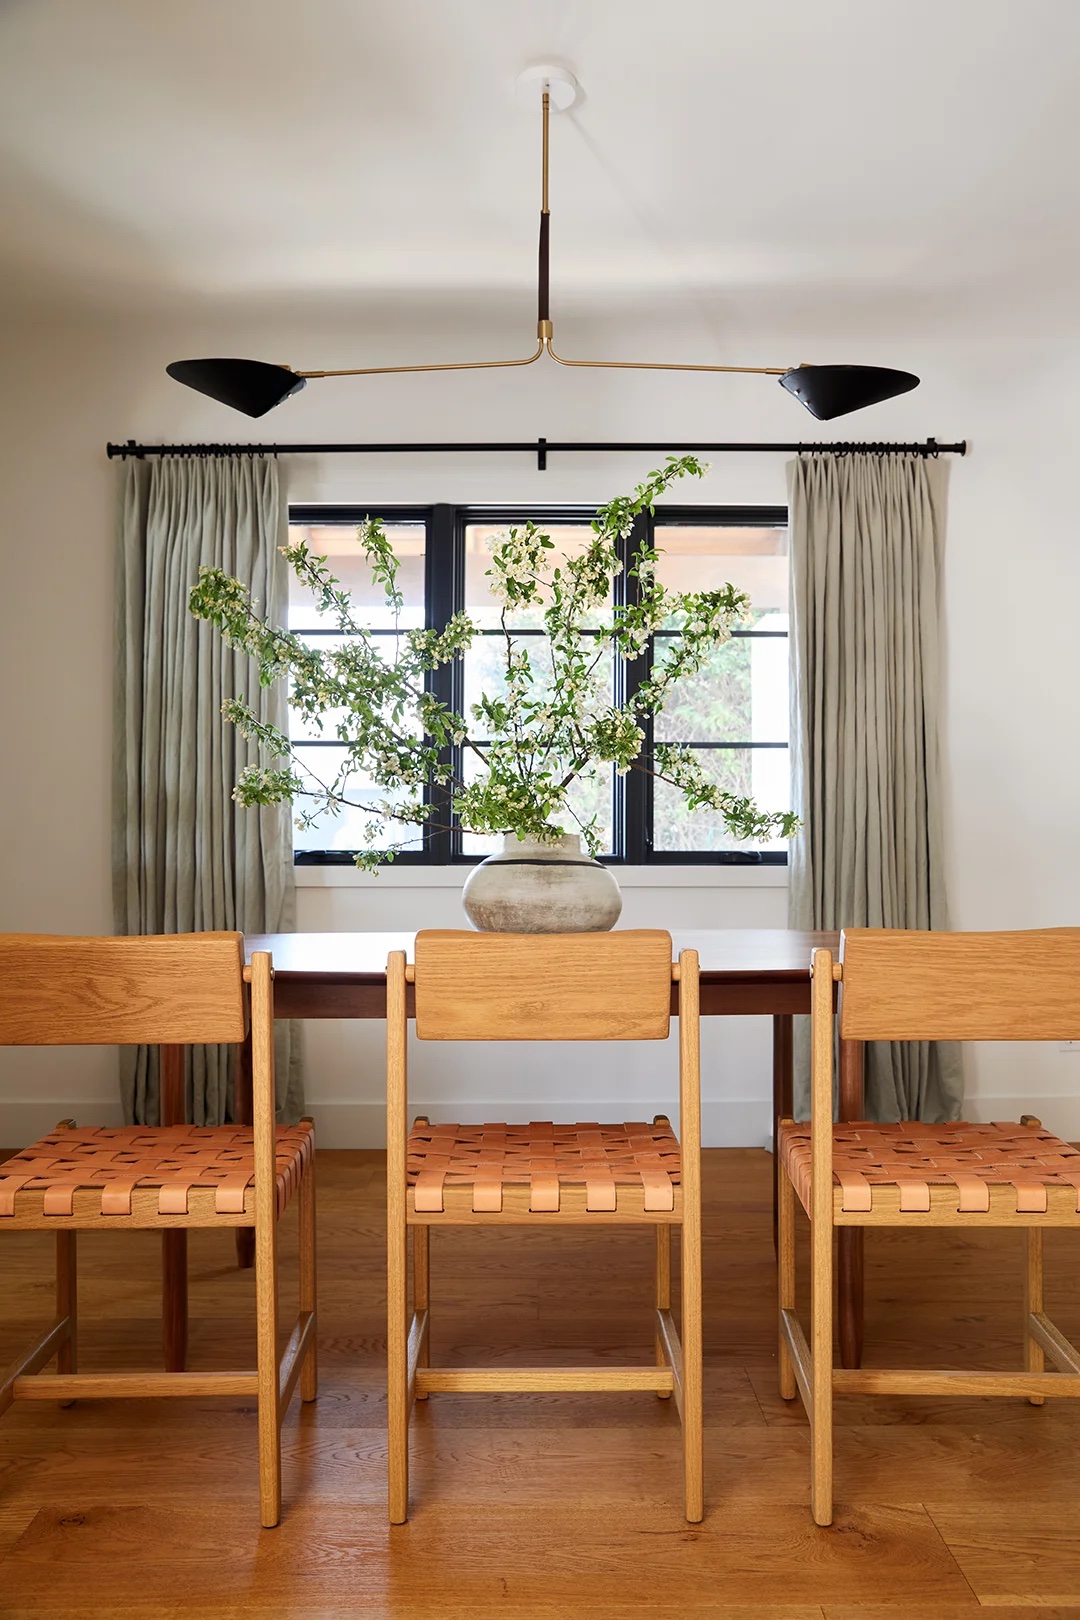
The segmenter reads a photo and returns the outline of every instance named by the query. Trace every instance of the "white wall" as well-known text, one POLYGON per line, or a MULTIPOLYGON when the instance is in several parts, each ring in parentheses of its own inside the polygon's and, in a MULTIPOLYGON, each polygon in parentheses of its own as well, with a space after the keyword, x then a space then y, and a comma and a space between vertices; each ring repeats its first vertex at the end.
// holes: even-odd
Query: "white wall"
MULTIPOLYGON (((301 324, 267 312, 214 321, 20 321, 6 333, 0 401, 0 635, 5 790, 0 796, 0 928, 81 932, 111 928, 109 822, 114 507, 117 469, 104 458, 105 440, 257 440, 505 438, 794 439, 833 437, 767 379, 564 372, 545 363, 521 372, 321 382, 258 424, 242 419, 164 378, 166 360, 203 353, 245 353, 305 366, 517 352, 529 342, 526 309, 475 331, 445 330, 427 319, 366 330, 352 317, 301 324)), ((1075 627, 1080 565, 1073 512, 1074 446, 1080 399, 1075 343, 1002 334, 917 340, 875 315, 845 311, 842 342, 805 312, 802 333, 726 333, 724 343, 696 324, 564 332, 566 352, 789 360, 812 356, 886 361, 922 373, 921 390, 835 427, 849 437, 971 439, 974 454, 954 466, 946 583, 949 876, 955 927, 1019 927, 1080 922, 1080 883, 1072 840, 1080 789, 1075 713, 1080 642, 1075 627)), ((650 457, 554 457, 543 475, 529 458, 298 458, 290 465, 291 493, 298 500, 531 502, 599 501, 646 472, 650 457)), ((488 1064, 414 1075, 415 1099, 483 1113, 512 1092, 533 1118, 563 1099, 579 1114, 632 1111, 643 1077, 623 1065, 589 1063, 587 1095, 537 1071, 514 1052, 488 1064)), ((18 1142, 69 1112, 84 1119, 115 1117, 115 1071, 110 1053, 3 1053, 0 1069, 0 1141, 18 1142)), ((377 1133, 381 1028, 330 1024, 309 1025, 308 1091, 328 1141, 360 1141, 377 1133)), ((709 1141, 762 1142, 767 1130, 770 1065, 766 1022, 714 1020, 708 1031, 705 1116, 709 1141)), ((1022 1102, 1059 1129, 1080 1137, 1080 1058, 1046 1049, 976 1053, 969 1075, 970 1112, 984 1118, 1013 1116, 1022 1102)), ((445 886, 403 888, 390 877, 347 888, 305 887, 298 898, 301 929, 404 927, 458 920, 456 894, 445 886)), ((718 883, 626 888, 626 921, 672 926, 782 926, 783 888, 734 886, 721 872, 718 883)), ((784 501, 784 456, 723 456, 689 498, 706 503, 784 501)), ((662 1080, 669 1097, 674 1075, 668 1055, 662 1080)))

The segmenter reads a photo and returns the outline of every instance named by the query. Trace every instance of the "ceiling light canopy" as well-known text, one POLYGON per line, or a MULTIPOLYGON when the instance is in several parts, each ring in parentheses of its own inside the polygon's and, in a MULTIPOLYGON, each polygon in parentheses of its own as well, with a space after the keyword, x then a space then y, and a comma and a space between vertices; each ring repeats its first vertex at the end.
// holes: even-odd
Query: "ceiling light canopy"
POLYGON ((173 379, 250 417, 260 417, 305 386, 307 380, 337 377, 502 368, 531 365, 545 355, 566 367, 676 371, 773 376, 819 420, 829 420, 903 394, 918 386, 919 378, 909 372, 874 366, 801 364, 795 367, 759 367, 689 363, 575 359, 557 353, 553 345, 553 325, 550 314, 549 112, 565 110, 574 105, 580 92, 575 78, 564 69, 543 64, 525 71, 517 82, 520 97, 530 103, 540 100, 542 127, 542 198, 539 239, 537 343, 534 351, 520 358, 354 368, 322 371, 301 371, 260 361, 231 358, 210 358, 172 362, 165 369, 173 379))

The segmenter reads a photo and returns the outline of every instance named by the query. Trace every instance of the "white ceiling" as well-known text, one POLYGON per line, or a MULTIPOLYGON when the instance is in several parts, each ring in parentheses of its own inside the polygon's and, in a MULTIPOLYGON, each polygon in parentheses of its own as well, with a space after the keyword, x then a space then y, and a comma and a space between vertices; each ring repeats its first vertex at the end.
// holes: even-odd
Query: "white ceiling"
POLYGON ((10 303, 44 294, 127 308, 267 299, 513 303, 531 311, 539 178, 539 129, 513 98, 514 76, 530 62, 554 58, 578 73, 586 99, 553 123, 553 242, 558 309, 591 310, 613 294, 623 307, 688 300, 754 310, 794 299, 976 308, 981 312, 1071 308, 1080 228, 1076 167, 1080 144, 1080 2, 1072 0, 560 0, 0 0, 0 281, 10 303))

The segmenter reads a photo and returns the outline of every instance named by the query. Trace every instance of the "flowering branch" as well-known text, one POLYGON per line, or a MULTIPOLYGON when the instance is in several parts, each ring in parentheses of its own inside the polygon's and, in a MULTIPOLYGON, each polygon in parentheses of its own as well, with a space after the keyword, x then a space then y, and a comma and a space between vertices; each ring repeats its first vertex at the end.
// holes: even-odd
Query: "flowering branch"
MULTIPOLYGON (((790 836, 798 824, 793 814, 772 814, 709 781, 691 749, 661 744, 645 759, 646 727, 682 681, 696 674, 749 611, 749 599, 731 585, 700 592, 669 592, 657 580, 658 551, 640 539, 627 570, 636 583, 635 601, 613 605, 613 582, 621 570, 620 552, 640 516, 682 476, 701 477, 706 469, 694 456, 672 457, 631 493, 600 508, 583 551, 557 560, 552 538, 532 522, 510 527, 493 545, 487 576, 504 636, 504 692, 482 694, 466 718, 427 690, 430 673, 462 657, 479 631, 467 614, 457 614, 441 629, 398 632, 392 662, 354 613, 351 598, 322 558, 301 541, 282 548, 288 564, 343 639, 340 646, 317 649, 258 614, 244 585, 219 569, 203 567, 189 598, 190 612, 216 626, 229 646, 254 658, 263 687, 287 679, 291 703, 307 726, 340 742, 343 760, 332 781, 323 783, 298 757, 286 733, 259 720, 249 704, 229 699, 223 715, 273 763, 245 768, 233 794, 245 806, 305 801, 296 818, 300 827, 349 807, 367 813, 367 847, 355 856, 358 866, 373 869, 403 846, 380 847, 387 823, 432 825, 424 791, 435 784, 448 790, 453 815, 465 830, 554 839, 567 817, 579 827, 591 851, 599 846, 598 818, 583 821, 567 800, 574 783, 612 767, 621 774, 639 768, 676 789, 690 808, 716 811, 738 839, 790 836), (625 708, 614 705, 604 662, 611 657, 638 660, 661 627, 676 630, 625 708), (513 616, 524 612, 539 618, 548 648, 534 663, 535 637, 514 636, 513 616), (456 777, 446 757, 464 744, 482 766, 469 783, 456 777), (373 802, 356 798, 354 779, 368 780, 388 795, 373 802), (479 726, 486 735, 482 748, 471 735, 479 726)), ((393 547, 377 519, 368 519, 356 537, 397 624, 404 604, 393 547)))

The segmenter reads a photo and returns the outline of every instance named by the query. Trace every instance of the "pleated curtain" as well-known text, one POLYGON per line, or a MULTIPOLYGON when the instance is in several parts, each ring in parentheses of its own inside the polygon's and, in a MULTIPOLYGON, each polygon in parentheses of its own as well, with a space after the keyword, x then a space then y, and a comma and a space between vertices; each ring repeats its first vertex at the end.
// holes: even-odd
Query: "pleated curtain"
MULTIPOLYGON (((788 467, 791 535, 794 799, 803 827, 793 844, 788 918, 795 929, 826 929, 861 926, 923 929, 947 927, 939 753, 940 665, 940 579, 946 512, 946 468, 935 459, 914 455, 853 453, 802 456, 788 467)), ((875 1043, 867 1048, 866 1111, 870 1119, 942 1121, 959 1116, 963 1090, 958 1048, 942 1043, 875 1043)), ((796 1113, 808 1118, 808 1066, 803 1029, 796 1036, 796 1113)))
MULTIPOLYGON (((287 512, 274 457, 204 457, 134 458, 123 463, 117 574, 113 864, 115 928, 125 934, 237 929, 247 933, 289 931, 295 926, 290 807, 242 808, 230 796, 240 769, 256 760, 256 751, 221 716, 225 697, 246 697, 262 718, 287 727, 286 695, 281 687, 261 688, 252 661, 227 649, 216 629, 191 617, 186 604, 201 563, 217 566, 241 579, 264 610, 285 623, 288 569, 278 549, 286 539, 287 512)), ((188 1119, 195 1124, 218 1124, 232 1117, 234 1051, 225 1047, 198 1047, 188 1053, 188 1119)), ((160 1118, 157 1051, 131 1047, 121 1051, 121 1094, 127 1122, 156 1124, 160 1118)), ((303 1111, 297 1026, 278 1022, 276 1060, 279 1117, 292 1121, 303 1111)))

